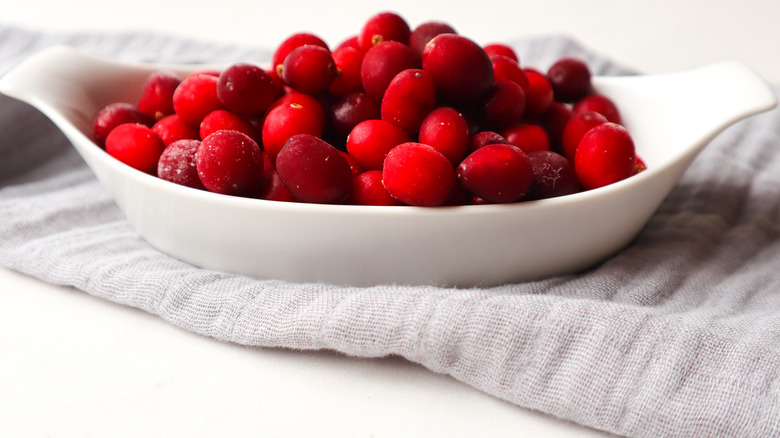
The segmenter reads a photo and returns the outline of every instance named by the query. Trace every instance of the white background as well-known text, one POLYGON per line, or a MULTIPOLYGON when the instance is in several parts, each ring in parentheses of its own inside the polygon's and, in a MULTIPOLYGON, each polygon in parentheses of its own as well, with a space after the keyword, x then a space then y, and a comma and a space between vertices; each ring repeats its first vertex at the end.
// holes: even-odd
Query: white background
MULTIPOLYGON (((491 436, 600 437, 602 433, 511 405, 481 393, 454 380, 396 358, 370 360, 354 359, 333 353, 254 349, 222 343, 183 331, 152 315, 101 300, 76 290, 49 285, 0 268, 0 436, 109 437, 185 436, 450 437, 491 436)), ((219 0, 139 0, 119 3, 102 0, 84 0, 74 3, 50 0, 6 1, 0 13, 0 23, 38 29, 118 32, 145 30, 214 41, 272 48, 293 31, 311 31, 334 45, 356 32, 367 17, 384 9, 399 12, 412 26, 433 19, 449 22, 461 33, 483 44, 534 35, 565 34, 577 38, 581 43, 643 73, 656 73, 681 70, 723 60, 739 60, 753 67, 770 82, 780 84, 780 3, 769 0, 730 1, 710 0, 636 2, 609 0, 436 2, 396 1, 391 3, 330 1, 326 2, 219 0)))

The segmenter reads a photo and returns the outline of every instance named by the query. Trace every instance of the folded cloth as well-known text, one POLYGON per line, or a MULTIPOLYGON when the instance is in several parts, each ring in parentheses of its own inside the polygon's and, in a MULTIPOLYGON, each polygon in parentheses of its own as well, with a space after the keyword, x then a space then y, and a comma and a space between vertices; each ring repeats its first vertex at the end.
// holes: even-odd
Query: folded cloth
MULTIPOLYGON (((73 286, 95 296, 149 311, 185 329, 223 341, 261 347, 331 350, 358 357, 400 356, 515 404, 615 434, 638 437, 780 437, 780 152, 780 111, 776 110, 740 122, 719 135, 699 156, 635 241, 615 257, 584 273, 483 289, 382 286, 359 288, 253 279, 195 268, 158 252, 138 236, 85 164, 51 123, 27 105, 3 96, 0 109, 0 265, 52 283, 73 286)), ((270 51, 190 41, 159 35, 42 33, 0 27, 0 73, 30 54, 53 44, 67 44, 92 53, 121 59, 174 62, 266 61, 270 51)), ((555 36, 512 41, 524 64, 544 69, 562 55, 583 56, 598 75, 628 71, 568 38, 555 36)))

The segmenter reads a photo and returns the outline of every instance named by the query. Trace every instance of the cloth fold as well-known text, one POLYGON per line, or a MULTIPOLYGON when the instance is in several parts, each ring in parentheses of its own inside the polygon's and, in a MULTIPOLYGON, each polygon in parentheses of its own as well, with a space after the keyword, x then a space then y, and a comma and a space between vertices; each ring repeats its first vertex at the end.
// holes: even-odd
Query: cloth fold
MULTIPOLYGON (((359 288, 254 279, 195 268, 156 251, 139 237, 66 139, 39 112, 22 103, 2 95, 0 107, 0 265, 52 283, 72 286, 95 296, 148 311, 186 329, 222 341, 260 347, 331 350, 358 357, 400 356, 512 403, 614 434, 637 437, 780 437, 780 111, 774 110, 736 124, 712 140, 633 243, 611 259, 582 274, 482 289, 382 286, 359 288)), ((184 40, 164 35, 44 33, 0 26, 0 74, 37 50, 56 44, 67 44, 95 54, 129 60, 195 63, 261 62, 271 58, 268 48, 239 47, 184 40)), ((596 74, 625 73, 629 70, 563 35, 511 41, 524 64, 544 69, 563 55, 583 56, 596 74)))

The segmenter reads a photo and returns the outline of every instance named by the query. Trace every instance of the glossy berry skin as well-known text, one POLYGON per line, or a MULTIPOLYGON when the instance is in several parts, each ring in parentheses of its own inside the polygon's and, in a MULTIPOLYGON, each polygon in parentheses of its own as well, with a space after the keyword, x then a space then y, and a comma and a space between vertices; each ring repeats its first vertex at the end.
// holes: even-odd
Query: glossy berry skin
POLYGON ((519 121, 523 115, 526 103, 526 95, 521 86, 514 81, 506 80, 500 80, 493 84, 487 94, 480 106, 480 109, 483 121, 489 126, 505 126, 519 121))
POLYGON ((522 87, 524 92, 528 92, 530 86, 529 81, 523 69, 518 62, 508 56, 500 55, 494 55, 490 58, 493 66, 494 76, 494 82, 498 82, 503 80, 507 80, 515 82, 522 87))
POLYGON ((241 132, 253 139, 256 143, 261 141, 260 134, 252 123, 248 119, 226 110, 216 110, 206 116, 201 123, 199 133, 200 138, 205 138, 216 131, 225 130, 232 130, 241 132))
POLYGON ((364 53, 359 49, 352 47, 344 47, 336 50, 331 54, 337 70, 337 74, 327 91, 334 96, 342 96, 354 92, 359 92, 363 91, 361 76, 361 69, 364 53))
POLYGON ((422 69, 431 75, 437 88, 445 100, 453 102, 466 102, 479 100, 485 95, 494 81, 494 75, 492 62, 484 49, 473 41, 457 34, 440 34, 434 38, 426 45, 422 55, 422 69))
POLYGON ((287 103, 278 106, 269 111, 264 121, 261 137, 264 150, 274 163, 277 155, 289 138, 298 134, 307 134, 318 137, 322 137, 322 115, 318 113, 314 106, 306 106, 299 103, 287 103))
POLYGON ((592 88, 591 79, 591 74, 588 66, 583 60, 571 57, 566 57, 558 60, 547 70, 547 77, 554 91, 555 99, 560 102, 570 103, 575 102, 581 99, 591 92, 592 88))
POLYGON ((424 144, 413 142, 399 144, 387 154, 382 172, 382 179, 388 192, 395 198, 405 204, 415 206, 440 206, 450 197, 456 183, 455 171, 449 160, 441 153, 432 147, 424 144))
POLYGON ((396 41, 406 45, 408 42, 411 32, 409 25, 400 15, 392 12, 381 12, 370 17, 363 25, 358 35, 358 43, 361 49, 365 52, 371 49, 373 46, 386 41, 396 41))
POLYGON ((420 59, 410 47, 395 41, 386 41, 378 44, 370 48, 365 54, 361 66, 361 82, 366 93, 377 101, 381 102, 385 92, 390 83, 397 74, 403 70, 420 68, 420 59))
POLYGON ((590 94, 575 103, 572 109, 575 114, 589 111, 598 113, 604 116, 608 121, 613 123, 622 124, 622 118, 619 110, 616 104, 609 98, 601 94, 590 94))
POLYGON ((491 43, 484 46, 484 49, 491 58, 496 55, 506 56, 514 61, 514 62, 519 63, 519 58, 517 54, 514 49, 506 44, 502 43, 491 43))
POLYGON ((217 193, 238 196, 254 196, 260 188, 264 178, 264 164, 262 151, 255 141, 239 131, 224 130, 215 132, 203 139, 197 153, 197 167, 199 178, 207 190, 217 193))
POLYGON ((352 171, 346 159, 334 147, 323 140, 314 136, 306 134, 291 136, 279 153, 276 162, 276 168, 280 178, 289 191, 298 201, 311 203, 330 204, 341 203, 351 193, 353 176, 352 171))
POLYGON ((418 56, 422 57, 422 53, 426 45, 435 37, 441 34, 448 33, 457 34, 457 31, 450 25, 446 23, 434 21, 428 21, 417 26, 411 33, 408 44, 418 56))
POLYGON ((341 141, 345 141, 347 137, 356 125, 366 120, 375 119, 380 119, 380 106, 376 101, 363 92, 351 92, 339 98, 329 106, 329 125, 330 133, 341 141))
POLYGON ((566 125, 563 132, 562 141, 563 155, 573 163, 574 162, 576 150, 584 135, 592 128, 600 124, 609 122, 604 116, 598 113, 590 111, 578 113, 573 115, 566 125))
POLYGON ((489 144, 508 144, 507 140, 503 136, 498 133, 494 131, 482 131, 471 136, 468 152, 469 154, 477 149, 478 149, 489 144))
POLYGON ((352 192, 345 203, 356 205, 396 206, 401 204, 398 200, 392 197, 386 189, 382 180, 382 170, 369 170, 357 175, 354 179, 352 192))
POLYGON ((150 74, 145 81, 142 87, 142 92, 137 105, 138 109, 156 121, 174 113, 173 100, 173 95, 181 80, 179 76, 171 71, 161 70, 150 74))
POLYGON ((506 127, 501 133, 508 143, 521 149, 527 154, 536 151, 550 150, 550 144, 547 132, 542 127, 537 124, 531 123, 518 123, 506 127))
POLYGON ((450 107, 439 107, 429 113, 423 121, 420 127, 418 139, 419 142, 433 147, 444 155, 455 166, 465 157, 469 144, 471 138, 468 123, 462 114, 456 110, 450 107))
POLYGON ((422 69, 408 69, 397 74, 388 86, 380 107, 381 119, 386 121, 404 130, 411 137, 416 136, 425 117, 435 108, 437 103, 436 88, 432 77, 422 69))
POLYGON ((176 114, 172 114, 161 119, 152 126, 152 129, 162 140, 166 147, 177 140, 190 139, 200 140, 199 131, 187 124, 176 114))
POLYGON ((530 188, 524 199, 528 200, 537 199, 543 199, 557 197, 572 194, 580 191, 579 183, 572 163, 566 158, 561 155, 551 151, 536 151, 527 154, 531 164, 533 176, 533 180, 530 188))
POLYGON ((525 153, 518 148, 511 145, 499 144, 491 144, 478 149, 465 158, 457 167, 457 175, 459 184, 469 192, 490 203, 506 203, 518 201, 526 194, 531 185, 533 177, 530 161, 525 153))
POLYGON ((205 116, 211 112, 218 109, 223 109, 223 106, 217 95, 217 87, 218 77, 210 74, 192 74, 183 80, 174 93, 173 98, 173 105, 176 113, 188 124, 197 129, 205 116))
POLYGON ((545 75, 537 70, 530 68, 523 69, 528 83, 528 88, 526 91, 526 100, 525 115, 529 117, 538 117, 547 110, 554 100, 554 95, 552 87, 545 75))
POLYGON ((384 120, 371 119, 362 122, 355 126, 347 138, 346 145, 347 151, 359 164, 364 170, 381 170, 386 156, 397 145, 411 141, 409 135, 402 129, 384 120))
POLYGON ((223 106, 230 111, 237 114, 247 116, 254 116, 263 113, 277 97, 278 89, 274 80, 267 71, 256 65, 245 63, 237 63, 230 66, 220 73, 217 84, 217 95, 223 106))
POLYGON ((306 32, 299 32, 291 35, 286 38, 278 45, 272 56, 270 75, 282 78, 282 65, 289 53, 300 46, 309 45, 316 45, 328 49, 327 43, 317 35, 306 32))
POLYGON ((105 142, 105 148, 107 153, 118 160, 136 169, 156 176, 158 161, 165 147, 161 139, 147 126, 134 123, 125 123, 114 128, 109 134, 105 142))
POLYGON ((157 174, 161 179, 181 185, 193 188, 205 190, 205 188, 200 180, 197 169, 197 163, 196 156, 201 143, 199 140, 186 139, 176 141, 167 146, 160 157, 158 163, 157 174))
POLYGON ((636 155, 634 143, 628 131, 621 125, 608 122, 594 127, 585 134, 576 150, 574 165, 578 180, 585 190, 589 190, 615 183, 631 176, 636 172, 636 155))
POLYGON ((107 105, 100 110, 93 121, 93 139, 99 146, 104 147, 107 136, 114 128, 122 124, 129 123, 136 123, 148 126, 155 124, 153 119, 139 110, 136 106, 126 102, 115 102, 107 105))
POLYGON ((284 60, 281 77, 287 85, 302 93, 314 95, 324 92, 330 87, 337 74, 336 65, 329 50, 315 45, 304 45, 291 51, 284 60))

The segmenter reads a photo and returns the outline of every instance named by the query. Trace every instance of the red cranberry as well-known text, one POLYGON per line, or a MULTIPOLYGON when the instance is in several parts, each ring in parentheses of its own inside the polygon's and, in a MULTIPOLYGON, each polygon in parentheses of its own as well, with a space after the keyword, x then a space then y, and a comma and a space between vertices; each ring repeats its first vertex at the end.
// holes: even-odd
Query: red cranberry
POLYGON ((491 144, 508 144, 507 140, 502 136, 498 133, 493 131, 482 131, 471 136, 468 152, 468 154, 486 145, 491 144))
POLYGON ((530 161, 526 154, 518 148, 511 145, 501 144, 491 144, 478 149, 465 158, 457 167, 457 175, 459 183, 468 191, 488 202, 495 203, 507 203, 517 201, 523 197, 530 188, 533 177, 530 161))
POLYGON ((293 196, 300 201, 314 203, 341 203, 352 191, 352 171, 347 161, 338 150, 320 138, 307 134, 299 134, 291 136, 279 153, 276 162, 276 168, 280 178, 293 196))
POLYGON ((548 134, 551 150, 562 152, 562 139, 563 131, 569 120, 573 115, 571 108, 565 104, 555 101, 553 101, 544 113, 536 118, 544 127, 548 134))
POLYGON ((233 130, 241 132, 252 138, 256 142, 260 142, 261 138, 259 133, 253 124, 247 119, 243 117, 226 110, 217 110, 208 114, 201 123, 199 132, 200 138, 205 138, 209 135, 217 131, 224 130, 233 130))
POLYGON ((362 51, 353 47, 345 47, 335 50, 332 54, 333 59, 337 70, 337 74, 330 86, 328 90, 333 96, 341 96, 349 93, 363 91, 361 76, 361 67, 364 54, 362 51))
POLYGON ((299 32, 291 35, 281 42, 272 55, 271 72, 272 76, 282 77, 281 73, 282 65, 289 53, 300 46, 309 45, 316 45, 328 49, 328 44, 318 36, 307 32, 299 32))
POLYGON ((528 91, 530 86, 529 81, 524 71, 518 63, 518 62, 511 58, 503 55, 495 55, 490 58, 493 67, 494 75, 494 83, 503 80, 509 80, 515 82, 522 87, 524 92, 528 91))
POLYGON ((318 137, 322 136, 322 126, 321 115, 310 106, 306 106, 299 103, 289 103, 274 107, 267 115, 265 119, 262 131, 262 143, 265 151, 274 163, 277 155, 289 138, 297 134, 307 134, 318 137))
POLYGON ((566 125, 563 132, 562 139, 563 155, 572 162, 574 161, 576 150, 582 138, 589 130, 598 125, 609 121, 603 115, 591 111, 587 111, 573 115, 566 125))
POLYGON ((358 44, 363 51, 369 51, 373 46, 386 41, 396 41, 407 45, 411 31, 407 22, 398 14, 391 12, 383 12, 370 17, 364 24, 358 36, 358 44))
POLYGON ((462 114, 450 107, 439 107, 428 114, 421 124, 420 128, 418 142, 429 145, 441 152, 455 167, 465 155, 469 145, 470 135, 468 123, 462 114))
POLYGON ((367 170, 354 178, 352 192, 346 202, 350 204, 360 205, 396 206, 401 204, 398 200, 392 197, 385 187, 382 180, 382 170, 367 170))
POLYGON ((521 86, 514 81, 506 80, 500 80, 492 85, 481 105, 481 113, 484 122, 491 126, 505 126, 519 121, 523 115, 526 102, 526 95, 521 86))
POLYGON ((362 49, 360 47, 358 39, 358 35, 353 35, 348 37, 338 44, 334 50, 334 54, 338 50, 343 48, 350 47, 360 50, 362 53, 362 49))
POLYGON ((126 102, 118 102, 109 104, 100 110, 96 116, 93 123, 93 139, 99 146, 104 147, 107 136, 114 128, 122 124, 129 123, 136 123, 148 126, 152 126, 154 122, 152 118, 142 112, 135 106, 126 102))
POLYGON ((337 99, 329 108, 329 125, 332 132, 340 141, 344 141, 356 125, 366 120, 380 118, 380 108, 379 104, 366 94, 362 92, 352 92, 337 99))
POLYGON ((592 87, 591 82, 591 74, 588 66, 583 60, 571 57, 568 57, 557 60, 548 70, 547 77, 554 90, 555 99, 559 101, 568 103, 575 102, 581 99, 591 92, 592 87))
POLYGON ((238 63, 230 66, 223 71, 218 78, 217 87, 217 96, 225 108, 240 115, 251 116, 263 113, 277 97, 278 87, 269 73, 258 66, 246 63, 238 63))
POLYGON ((283 63, 281 76, 285 83, 299 92, 314 95, 328 90, 337 74, 336 66, 329 49, 314 45, 306 45, 297 48, 290 52, 283 63))
POLYGON ((217 95, 217 88, 218 76, 203 74, 193 74, 186 77, 177 88, 173 96, 173 104, 176 112, 186 123, 195 128, 199 126, 204 117, 211 112, 218 109, 223 109, 223 106, 217 95))
POLYGON ((394 41, 387 41, 371 47, 365 54, 361 66, 361 81, 366 93, 377 101, 381 101, 386 89, 394 77, 401 71, 420 67, 420 59, 407 45, 394 41))
POLYGON ((620 125, 608 122, 599 125, 588 131, 582 139, 576 151, 574 163, 577 177, 583 188, 590 190, 620 181, 633 175, 636 170, 636 155, 634 143, 628 131, 620 125))
POLYGON ((613 123, 622 124, 622 118, 616 104, 609 98, 601 94, 591 94, 574 103, 573 110, 574 114, 590 111, 598 113, 604 116, 609 121, 613 123))
POLYGON ((519 63, 519 58, 517 54, 514 49, 506 44, 502 43, 492 43, 484 46, 484 49, 491 58, 496 55, 506 56, 511 59, 517 63, 519 63))
POLYGON ((391 123, 405 131, 410 136, 416 136, 424 118, 436 107, 436 90, 432 77, 423 70, 417 69, 408 69, 397 74, 388 86, 380 107, 381 119, 391 123))
POLYGON ((156 121, 174 113, 173 100, 173 95, 181 80, 177 74, 166 70, 160 70, 149 75, 142 86, 142 93, 138 102, 138 109, 156 121))
POLYGON ((284 185, 276 170, 272 169, 264 179, 257 197, 260 199, 285 202, 297 202, 297 200, 284 185))
POLYGON ((543 199, 567 195, 575 193, 580 190, 579 183, 573 166, 570 161, 561 155, 554 152, 541 150, 527 154, 531 164, 533 175, 533 180, 525 199, 543 199))
POLYGON ((239 196, 254 196, 260 188, 263 181, 264 163, 262 151, 254 140, 242 133, 230 130, 216 131, 203 139, 197 153, 197 167, 199 178, 207 190, 217 193, 239 196))
POLYGON ((163 143, 167 146, 177 140, 194 139, 199 140, 200 138, 198 130, 197 130, 183 121, 176 113, 163 118, 153 125, 152 130, 162 139, 163 143))
POLYGON ((545 75, 535 69, 525 68, 524 72, 528 81, 528 88, 526 91, 526 100, 525 115, 529 117, 538 117, 546 111, 554 100, 554 95, 552 87, 545 75))
POLYGON ((409 142, 410 138, 406 131, 384 120, 376 120, 372 119, 361 122, 355 126, 347 138, 346 144, 347 152, 359 163, 361 167, 367 170, 378 170, 382 169, 385 158, 389 151, 399 144, 409 142))
POLYGON ((456 183, 455 172, 451 163, 444 155, 432 147, 421 143, 407 142, 394 147, 388 154, 385 160, 382 176, 385 186, 390 194, 404 204, 416 206, 435 206, 442 205, 449 197, 456 183))
POLYGON ((408 44, 418 56, 422 57, 422 53, 428 42, 438 35, 446 33, 457 34, 456 30, 450 25, 446 23, 434 21, 429 21, 418 25, 411 33, 408 44))
POLYGON ((176 141, 167 146, 160 157, 158 162, 157 173, 160 178, 174 183, 197 189, 205 189, 199 177, 197 169, 197 161, 196 156, 201 143, 199 140, 186 139, 176 141))
POLYGON ((161 139, 147 126, 134 123, 125 123, 114 128, 109 134, 105 142, 105 148, 107 153, 118 160, 140 171, 154 175, 156 174, 158 161, 165 147, 161 139))
POLYGON ((521 149, 527 154, 534 151, 545 150, 550 150, 550 142, 546 131, 539 125, 532 123, 518 123, 506 127, 501 133, 508 143, 521 149))
POLYGON ((476 101, 482 98, 488 91, 494 80, 493 67, 490 58, 481 46, 469 39, 456 34, 440 34, 432 39, 425 47, 422 57, 422 68, 432 77, 437 88, 446 100, 456 102, 476 101))

